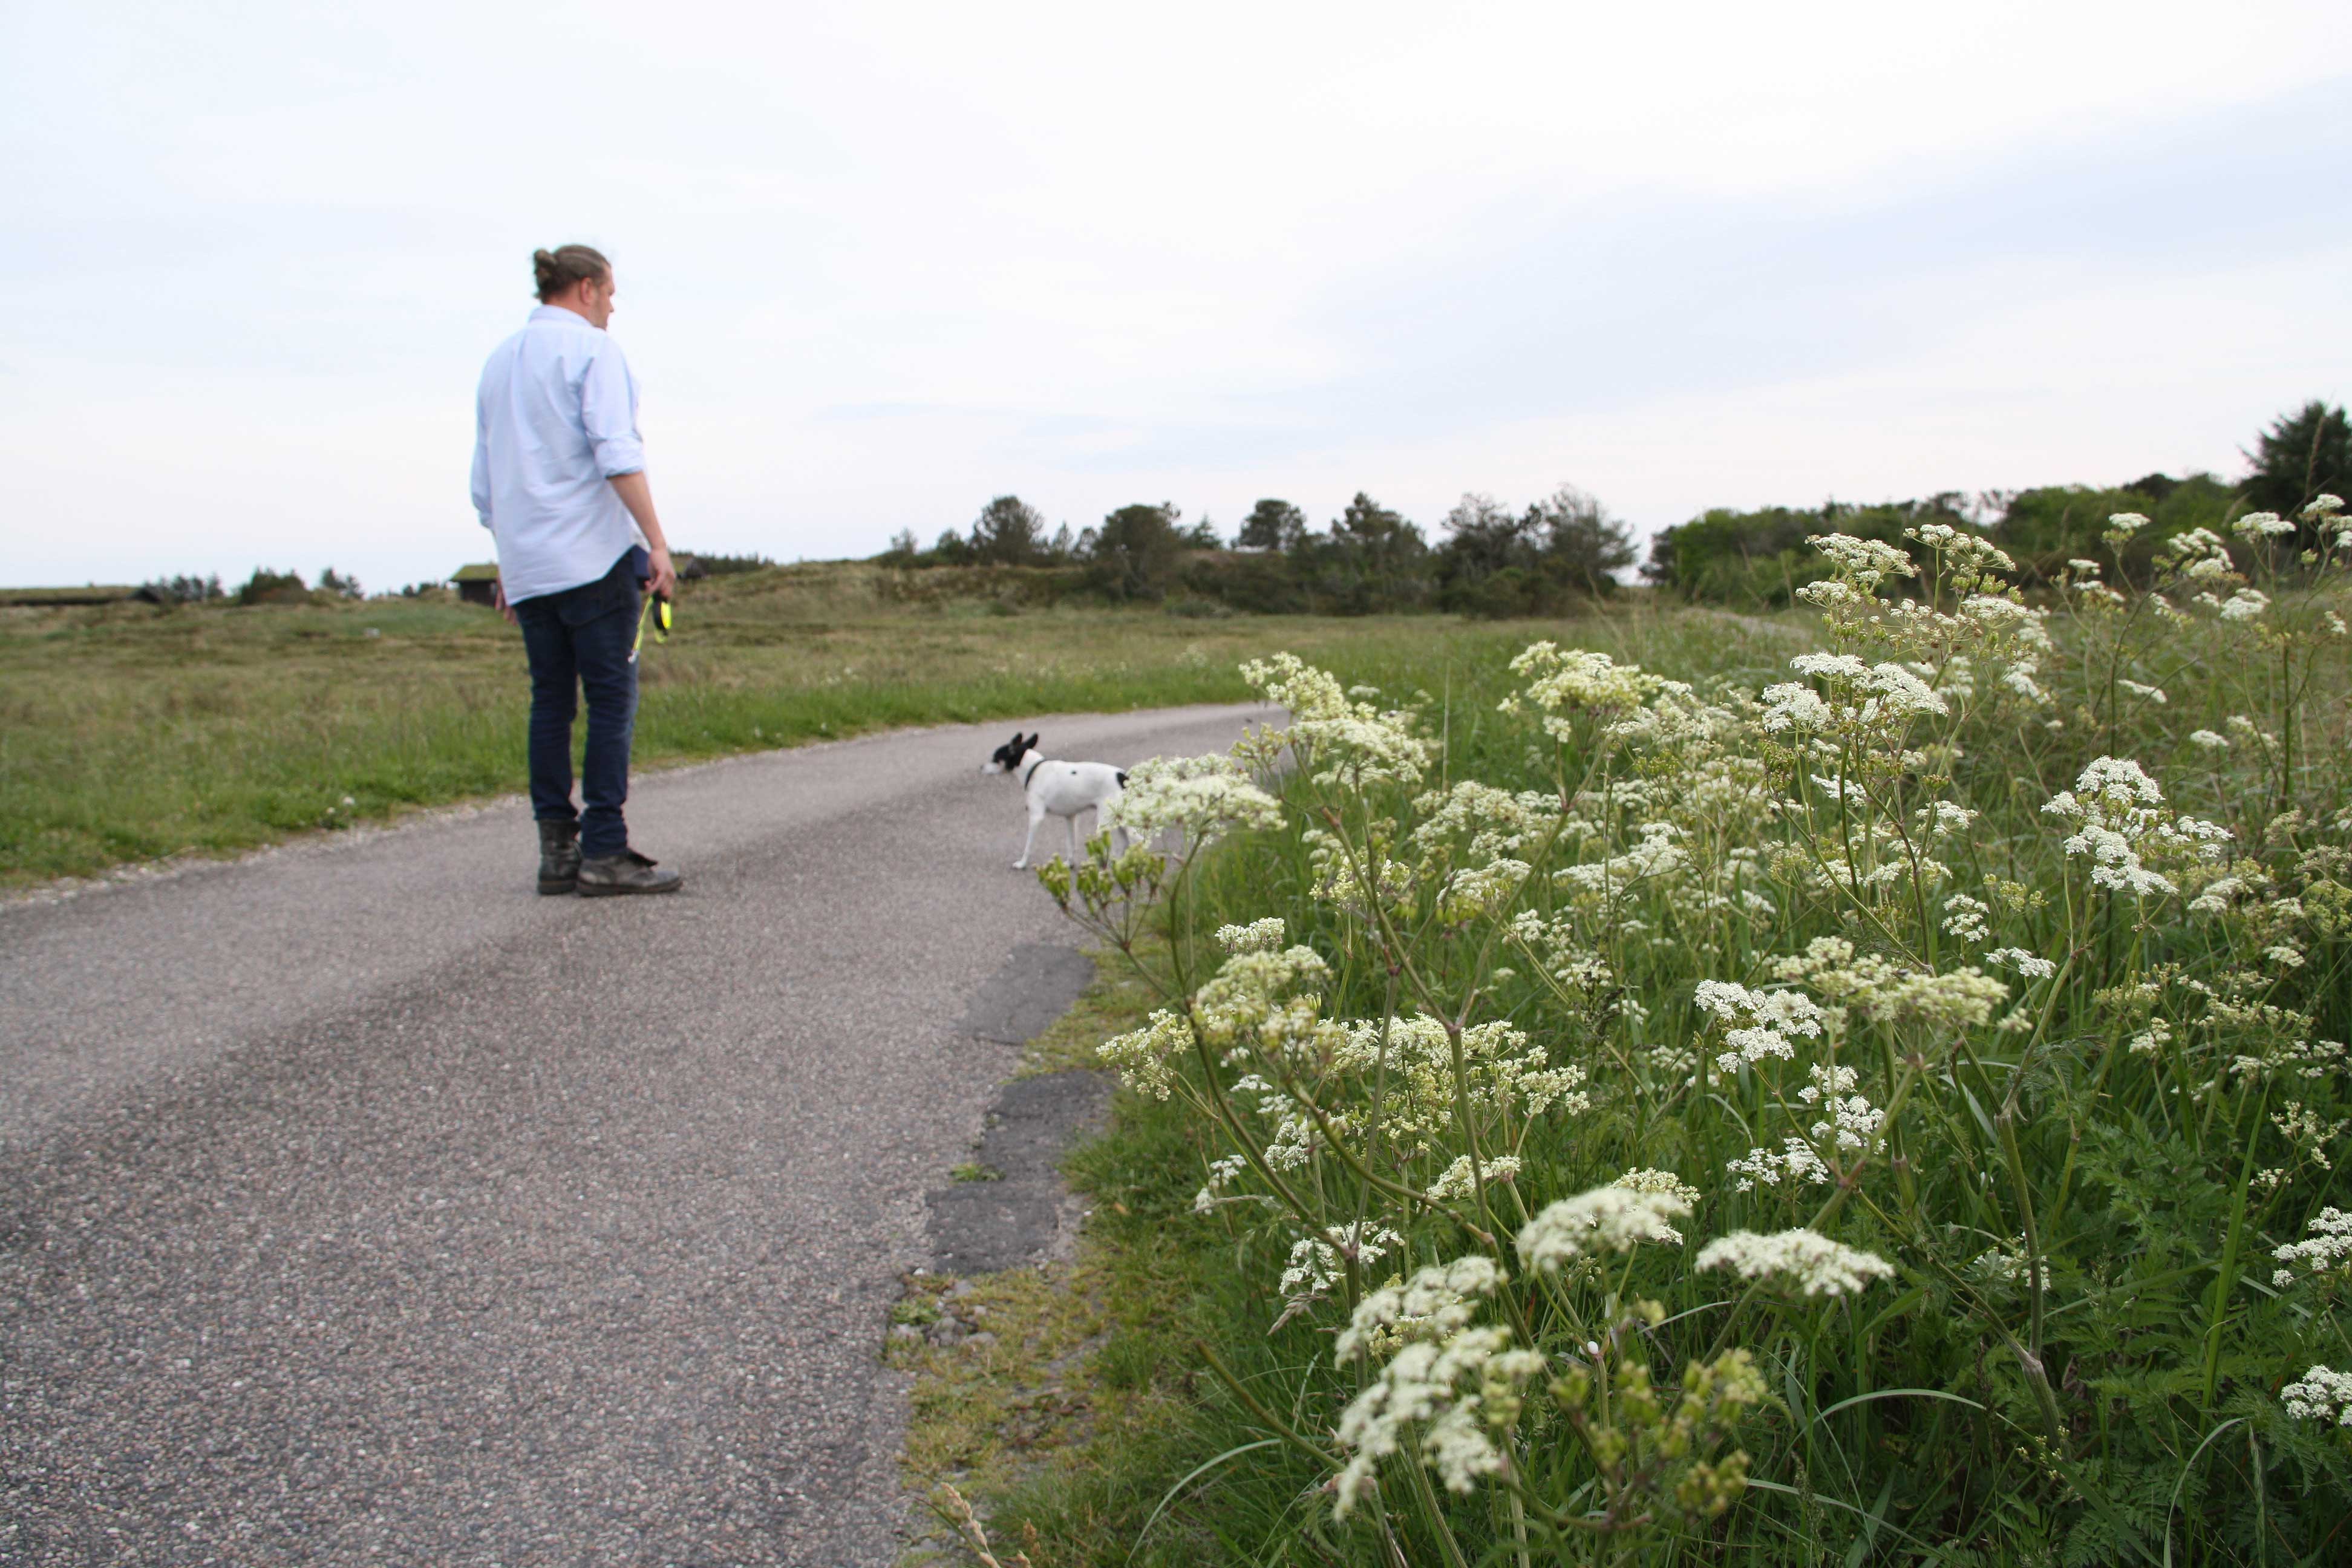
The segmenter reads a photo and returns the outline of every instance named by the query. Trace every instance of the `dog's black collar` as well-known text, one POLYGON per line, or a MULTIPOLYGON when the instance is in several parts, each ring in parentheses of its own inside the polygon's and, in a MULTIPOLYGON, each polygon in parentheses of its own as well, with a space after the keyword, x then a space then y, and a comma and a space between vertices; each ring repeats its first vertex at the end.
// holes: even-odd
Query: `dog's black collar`
POLYGON ((1024 790, 1028 787, 1036 771, 1042 767, 1045 759, 1041 756, 1031 764, 1027 773, 1024 774, 1024 790))

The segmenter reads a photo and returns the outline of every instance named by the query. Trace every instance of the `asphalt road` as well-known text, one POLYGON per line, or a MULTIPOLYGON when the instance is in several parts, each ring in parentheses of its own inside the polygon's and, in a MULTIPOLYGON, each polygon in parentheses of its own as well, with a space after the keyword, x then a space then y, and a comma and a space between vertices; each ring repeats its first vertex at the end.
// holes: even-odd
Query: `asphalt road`
MULTIPOLYGON (((689 877, 677 898, 590 900, 535 897, 533 831, 519 802, 0 911, 0 1563, 888 1564, 898 1552, 903 1387, 876 1360, 898 1274, 927 1257, 923 1195, 968 1150, 1016 1050, 957 1026, 1018 944, 1076 940, 1031 877, 1009 870, 1025 826, 1016 782, 975 772, 1009 725, 898 733, 641 777, 630 809, 634 838, 689 877)), ((1050 754, 1116 762, 1223 748, 1259 710, 1231 708, 1039 720, 1050 754)))

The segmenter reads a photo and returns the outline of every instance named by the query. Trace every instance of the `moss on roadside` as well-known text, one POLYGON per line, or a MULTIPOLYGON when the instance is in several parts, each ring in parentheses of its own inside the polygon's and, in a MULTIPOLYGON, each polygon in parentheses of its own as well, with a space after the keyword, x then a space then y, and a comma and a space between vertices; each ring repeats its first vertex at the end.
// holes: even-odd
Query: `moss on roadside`
POLYGON ((1028 1078, 1071 1070, 1101 1070, 1102 1064, 1096 1051, 1105 1038, 1139 1026, 1157 1001, 1154 992, 1118 953, 1097 951, 1091 954, 1096 965, 1094 980, 1068 1011, 1026 1045, 1015 1078, 1028 1078))

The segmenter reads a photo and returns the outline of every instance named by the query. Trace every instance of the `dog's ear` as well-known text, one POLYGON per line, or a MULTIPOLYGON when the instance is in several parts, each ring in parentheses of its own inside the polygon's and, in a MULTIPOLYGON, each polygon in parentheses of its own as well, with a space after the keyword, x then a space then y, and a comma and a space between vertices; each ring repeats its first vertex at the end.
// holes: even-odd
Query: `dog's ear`
POLYGON ((1016 734, 1016 743, 1025 749, 1034 750, 1040 738, 1038 734, 1033 733, 1024 741, 1020 741, 1016 734))

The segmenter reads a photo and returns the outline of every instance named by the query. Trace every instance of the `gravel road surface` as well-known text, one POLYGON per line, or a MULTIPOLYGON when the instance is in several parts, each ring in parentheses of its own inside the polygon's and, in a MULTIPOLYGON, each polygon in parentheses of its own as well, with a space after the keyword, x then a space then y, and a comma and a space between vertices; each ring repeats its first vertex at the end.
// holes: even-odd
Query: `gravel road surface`
MULTIPOLYGON (((889 1564, 899 1551, 903 1386, 876 1361, 898 1274, 927 1258, 923 1194, 968 1152, 1016 1048, 958 1025, 1019 946, 1075 939, 1031 877, 1008 870, 1025 826, 1016 782, 976 773, 1009 724, 892 734, 641 777, 629 810, 637 844, 688 872, 681 896, 646 900, 539 899, 528 808, 513 802, 56 900, 0 906, 0 1563, 889 1564)), ((1038 720, 1050 754, 1112 761, 1223 748, 1263 709, 1224 708, 1038 720)))

